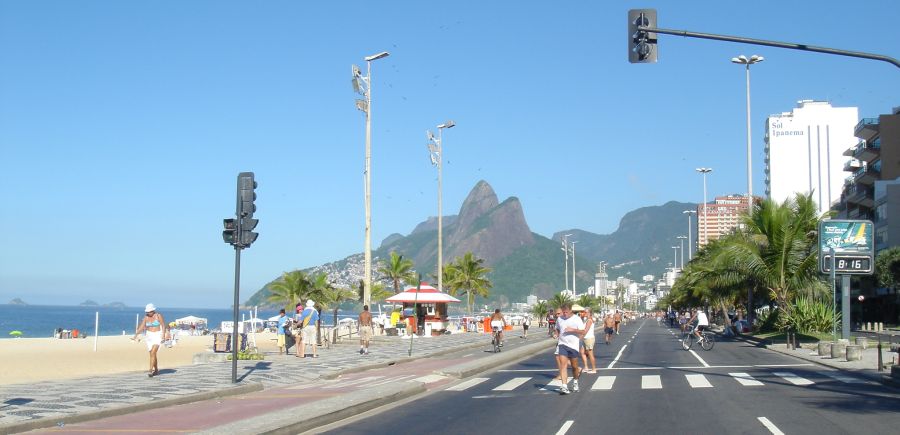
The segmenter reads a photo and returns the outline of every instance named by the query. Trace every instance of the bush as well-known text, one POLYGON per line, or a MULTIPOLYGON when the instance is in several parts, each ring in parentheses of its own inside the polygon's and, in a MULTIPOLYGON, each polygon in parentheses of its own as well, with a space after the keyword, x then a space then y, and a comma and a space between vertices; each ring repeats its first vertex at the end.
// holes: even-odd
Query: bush
POLYGON ((835 321, 840 321, 840 314, 835 315, 832 303, 823 301, 811 299, 803 296, 798 296, 792 303, 792 311, 791 315, 780 322, 783 329, 789 326, 799 333, 821 333, 831 331, 835 321))
POLYGON ((776 309, 770 309, 764 311, 758 315, 757 319, 758 329, 761 332, 769 332, 774 331, 780 327, 779 319, 780 317, 780 310, 776 309))
MULTIPOLYGON (((256 350, 246 350, 242 351, 239 351, 237 355, 239 360, 264 360, 264 355, 260 353, 256 350)), ((229 353, 226 358, 230 361, 232 360, 232 355, 233 354, 229 353)))

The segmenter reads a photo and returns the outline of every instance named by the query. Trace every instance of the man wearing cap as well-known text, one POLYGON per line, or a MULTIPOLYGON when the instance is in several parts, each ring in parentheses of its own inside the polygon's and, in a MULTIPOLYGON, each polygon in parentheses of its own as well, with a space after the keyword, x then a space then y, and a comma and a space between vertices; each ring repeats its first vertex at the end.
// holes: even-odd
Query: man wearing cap
POLYGON ((306 306, 299 316, 299 320, 301 327, 301 341, 298 346, 298 356, 305 359, 305 347, 307 344, 312 346, 312 357, 317 359, 317 345, 316 334, 317 322, 319 318, 318 312, 315 308, 315 302, 310 299, 306 301, 306 306))
POLYGON ((162 315, 158 313, 154 304, 150 303, 145 306, 145 317, 141 323, 137 327, 136 332, 132 340, 137 339, 138 334, 145 331, 145 341, 150 357, 150 368, 148 375, 150 378, 159 374, 157 356, 159 348, 163 341, 164 337, 168 334, 167 325, 162 315))

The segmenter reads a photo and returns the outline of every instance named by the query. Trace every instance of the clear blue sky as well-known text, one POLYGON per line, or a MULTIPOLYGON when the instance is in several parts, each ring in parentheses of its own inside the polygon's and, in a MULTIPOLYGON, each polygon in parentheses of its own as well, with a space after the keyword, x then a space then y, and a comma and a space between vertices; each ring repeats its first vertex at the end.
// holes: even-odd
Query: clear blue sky
POLYGON ((790 111, 800 99, 828 100, 837 106, 857 106, 861 116, 877 116, 900 104, 900 69, 883 62, 661 35, 659 64, 632 65, 627 62, 626 17, 628 8, 657 7, 662 27, 781 40, 900 56, 894 23, 900 22, 900 6, 894 1, 697 1, 287 2, 166 1, 146 2, 7 1, 0 4, 0 140, 3 194, 0 216, 4 245, 0 255, 0 304, 18 296, 33 304, 76 304, 84 300, 192 307, 229 307, 232 297, 234 251, 221 241, 221 219, 233 214, 237 172, 254 171, 258 182, 259 241, 242 254, 242 300, 282 272, 338 259, 363 250, 363 187, 364 115, 355 109, 349 66, 385 49, 392 55, 373 64, 373 246, 393 232, 408 234, 415 224, 436 213, 436 174, 426 151, 425 130, 451 118, 458 126, 445 132, 444 211, 453 215, 478 179, 489 181, 500 198, 519 196, 532 230, 545 236, 570 227, 609 234, 626 211, 671 200, 701 202, 702 186, 694 167, 710 166, 709 195, 746 192, 744 70, 728 60, 739 54, 766 56, 765 62, 752 68, 754 192, 763 192, 763 121, 768 114, 790 111))

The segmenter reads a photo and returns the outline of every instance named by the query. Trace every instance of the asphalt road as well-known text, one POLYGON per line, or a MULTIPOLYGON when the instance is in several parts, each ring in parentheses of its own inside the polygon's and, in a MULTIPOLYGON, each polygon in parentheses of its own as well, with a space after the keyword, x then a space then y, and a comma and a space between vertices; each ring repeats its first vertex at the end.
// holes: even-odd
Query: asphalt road
POLYGON ((580 392, 564 396, 558 394, 558 382, 551 382, 556 374, 551 346, 541 354, 492 372, 465 379, 367 418, 357 418, 327 432, 345 434, 385 434, 408 433, 452 434, 466 433, 516 434, 614 433, 623 434, 653 433, 732 434, 895 434, 900 426, 900 395, 898 391, 867 380, 736 341, 719 341, 712 351, 704 351, 695 345, 692 352, 682 351, 676 332, 657 324, 655 320, 640 320, 623 327, 610 346, 605 345, 600 334, 597 341, 598 373, 582 375, 580 392))

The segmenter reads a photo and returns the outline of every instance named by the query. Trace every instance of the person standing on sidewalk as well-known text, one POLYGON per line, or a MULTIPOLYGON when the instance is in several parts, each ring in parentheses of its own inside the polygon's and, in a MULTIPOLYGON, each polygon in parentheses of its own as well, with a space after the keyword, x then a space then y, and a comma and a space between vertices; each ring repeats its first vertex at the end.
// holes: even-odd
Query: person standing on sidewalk
POLYGON ((284 328, 286 323, 289 319, 286 315, 286 310, 282 308, 279 312, 279 317, 277 320, 276 332, 277 336, 277 345, 279 349, 279 355, 286 353, 285 337, 285 333, 284 328))
POLYGON ((556 357, 561 385, 559 392, 561 395, 569 394, 568 383, 568 364, 571 364, 573 371, 573 384, 572 391, 579 392, 579 380, 581 373, 578 363, 580 354, 579 350, 580 346, 580 341, 585 332, 585 325, 579 316, 572 314, 571 307, 571 303, 566 302, 560 306, 561 312, 561 316, 557 318, 556 325, 558 336, 557 354, 556 357))
POLYGON ((317 359, 317 340, 316 336, 317 330, 317 322, 319 318, 318 312, 315 308, 315 302, 310 299, 306 303, 306 307, 300 315, 300 322, 302 338, 302 341, 298 350, 300 358, 305 358, 305 346, 308 345, 312 346, 312 357, 317 359))
POLYGON ((145 317, 138 327, 132 340, 135 340, 141 332, 145 332, 145 341, 149 354, 150 367, 148 374, 149 378, 159 374, 157 355, 160 346, 165 338, 168 334, 167 325, 162 315, 157 310, 154 304, 150 303, 145 306, 145 317))
POLYGON ((523 338, 527 339, 527 335, 528 331, 531 321, 531 316, 527 314, 524 317, 522 327, 523 325, 523 338))
POLYGON ((369 343, 373 334, 372 317, 368 305, 364 305, 363 310, 359 315, 358 319, 359 325, 360 347, 359 353, 363 355, 368 355, 369 343))

